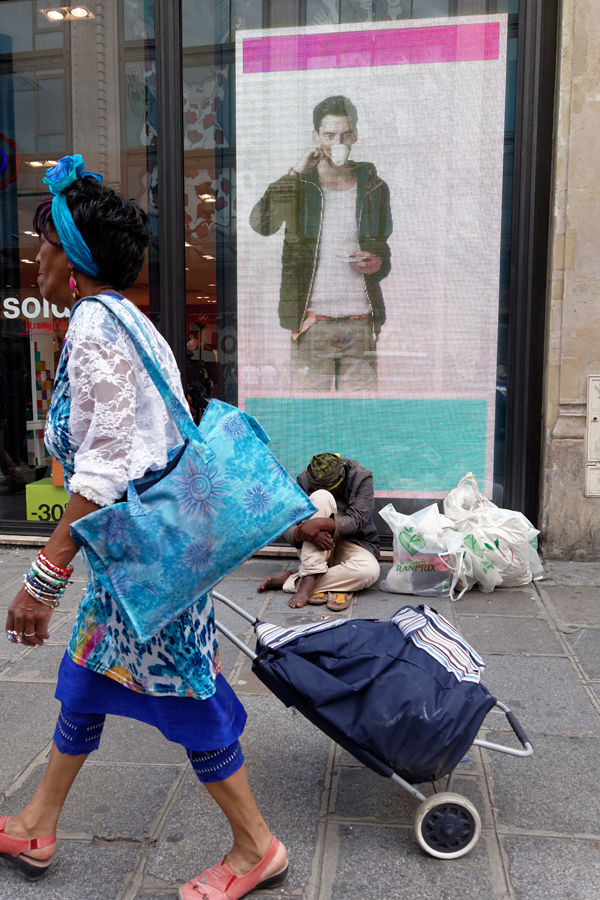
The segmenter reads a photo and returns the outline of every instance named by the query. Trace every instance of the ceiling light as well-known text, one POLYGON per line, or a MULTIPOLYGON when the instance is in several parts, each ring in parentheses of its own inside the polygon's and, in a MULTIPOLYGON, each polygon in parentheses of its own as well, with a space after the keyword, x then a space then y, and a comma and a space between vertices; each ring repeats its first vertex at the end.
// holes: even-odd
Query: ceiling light
POLYGON ((214 256, 210 255, 203 254, 203 258, 206 259, 210 260, 214 260, 215 258, 214 256))
POLYGON ((49 1, 47 7, 39 10, 49 21, 54 22, 65 20, 73 20, 94 19, 95 17, 89 8, 81 4, 71 7, 66 6, 62 7, 50 8, 49 1))
POLYGON ((32 236, 36 236, 36 234, 35 232, 26 230, 26 231, 23 232, 24 234, 32 236))
POLYGON ((210 287, 216 286, 216 284, 212 283, 207 285, 210 287))
POLYGON ((199 199, 203 200, 205 202, 216 202, 216 197, 211 194, 204 193, 199 195, 199 199))
POLYGON ((24 258, 20 260, 22 261, 21 262, 29 264, 34 264, 34 261, 24 258))
POLYGON ((45 163, 46 166, 53 166, 58 165, 58 161, 54 160, 46 160, 45 163))
POLYGON ((191 243, 187 242, 185 242, 184 246, 187 247, 191 247, 192 245, 191 243))
POLYGON ((30 161, 28 164, 33 167, 41 167, 45 164, 43 162, 39 161, 30 161))

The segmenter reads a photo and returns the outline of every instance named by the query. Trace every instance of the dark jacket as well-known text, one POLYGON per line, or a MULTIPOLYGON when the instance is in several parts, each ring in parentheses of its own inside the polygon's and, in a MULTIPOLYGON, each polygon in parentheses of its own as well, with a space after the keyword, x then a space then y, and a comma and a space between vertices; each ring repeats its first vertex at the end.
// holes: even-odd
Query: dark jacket
MULTIPOLYGON (((341 491, 335 498, 337 506, 334 537, 341 537, 368 550, 379 560, 379 536, 373 519, 374 497, 372 472, 353 459, 344 459, 346 470, 345 481, 341 491)), ((308 496, 312 491, 306 470, 297 476, 297 482, 308 496)))
MULTIPOLYGON (((279 314, 281 327, 294 332, 299 331, 306 313, 318 260, 323 204, 323 195, 316 167, 303 176, 286 175, 270 185, 251 213, 250 224, 255 231, 266 236, 275 234, 285 222, 279 314)), ((382 266, 376 274, 363 276, 371 309, 374 331, 377 336, 385 320, 385 309, 380 283, 391 271, 390 249, 387 242, 393 228, 388 185, 378 176, 374 164, 366 162, 351 162, 353 172, 357 180, 357 194, 356 215, 360 249, 382 257, 382 266)))

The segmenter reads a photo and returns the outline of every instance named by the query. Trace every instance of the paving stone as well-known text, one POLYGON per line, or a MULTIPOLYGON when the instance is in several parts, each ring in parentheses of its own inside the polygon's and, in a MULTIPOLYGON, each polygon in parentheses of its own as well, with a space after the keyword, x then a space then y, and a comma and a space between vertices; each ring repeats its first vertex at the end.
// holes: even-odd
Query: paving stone
MULTIPOLYGON (((329 745, 328 738, 300 716, 293 717, 273 696, 243 698, 250 717, 242 741, 250 782, 259 807, 272 831, 285 843, 290 859, 290 876, 286 885, 286 891, 304 888, 309 878, 316 836, 316 826, 329 745)), ((146 870, 147 874, 158 876, 170 884, 188 880, 216 861, 232 844, 226 819, 191 773, 167 822, 146 870)))
MULTIPOLYGON (((493 801, 498 811, 499 822, 533 830, 572 833, 600 834, 600 786, 597 776, 600 765, 600 739, 596 737, 572 737, 538 735, 532 738, 534 753, 532 757, 520 759, 496 752, 488 751, 493 774, 493 801)), ((487 739, 500 743, 506 743, 506 734, 490 732, 487 739)))
POLYGON ((594 680, 600 680, 600 630, 592 629, 582 629, 570 635, 565 635, 566 639, 582 666, 588 678, 594 680))
POLYGON ((524 837, 506 839, 506 845, 510 862, 510 875, 518 900, 592 900, 597 900, 600 881, 600 843, 524 837))
MULTIPOLYGON (((158 765, 171 765, 187 763, 187 757, 182 746, 166 739, 158 729, 145 723, 119 716, 107 716, 99 749, 95 751, 91 759, 95 762, 106 762, 115 763, 122 762, 158 765)), ((149 778, 153 774, 149 771, 149 778)))
MULTIPOLYGON (((252 625, 238 613, 216 600, 215 601, 215 619, 235 634, 243 634, 252 630, 252 625)), ((261 604, 257 604, 256 610, 248 609, 249 613, 256 617, 261 604)), ((245 602, 241 604, 241 607, 248 606, 245 602)))
MULTIPOLYGON (((340 817, 357 821, 368 821, 412 825, 419 803, 391 779, 384 778, 366 768, 349 767, 342 770, 339 780, 336 807, 336 812, 340 817)), ((485 806, 481 789, 477 778, 456 776, 451 792, 463 795, 473 802, 479 813, 483 822, 486 817, 485 806)), ((428 783, 417 786, 420 792, 429 798, 434 792, 434 786, 428 783)), ((443 778, 437 784, 438 792, 445 791, 447 779, 443 778)))
POLYGON ((49 642, 68 643, 70 639, 75 619, 74 612, 55 612, 52 617, 49 630, 50 635, 49 642))
POLYGON ((0 633, 2 661, 0 664, 0 668, 4 668, 9 665, 22 658, 28 652, 24 646, 20 644, 13 644, 8 642, 1 632, 0 633))
MULTIPOLYGON (((221 666, 221 672, 225 678, 229 680, 232 672, 239 662, 241 658, 241 651, 227 638, 223 635, 219 633, 219 651, 221 666)), ((245 641, 245 635, 241 634, 236 635, 240 640, 245 641)))
POLYGON ((142 890, 138 895, 139 900, 174 900, 177 896, 177 892, 174 887, 170 892, 162 893, 158 893, 154 892, 150 893, 146 893, 142 890))
POLYGON ((273 612, 283 613, 294 612, 289 606, 289 600, 292 595, 280 590, 279 591, 275 591, 271 599, 267 610, 264 615, 264 617, 268 622, 273 612))
POLYGON ((547 598, 551 609, 556 619, 565 624, 600 627, 600 587, 578 586, 547 586, 541 589, 547 598))
POLYGON ((534 618, 517 618, 498 616, 474 616, 458 615, 457 620, 457 628, 479 653, 492 652, 503 654, 512 653, 565 655, 562 646, 545 621, 534 618))
POLYGON ((273 613, 268 609, 265 615, 265 621, 283 628, 294 628, 309 624, 314 624, 339 618, 348 618, 348 611, 331 612, 324 603, 323 605, 308 605, 300 609, 294 610, 290 608, 287 613, 273 613))
POLYGON ((63 611, 69 611, 74 612, 77 608, 82 599, 87 587, 87 581, 76 580, 72 579, 69 583, 63 596, 60 600, 60 609, 63 611))
POLYGON ((544 580, 540 583, 544 587, 544 581, 551 580, 558 585, 581 585, 596 586, 600 587, 600 563, 596 562, 580 562, 544 560, 544 580))
MULTIPOLYGON (((257 616, 260 609, 265 601, 265 594, 260 594, 255 590, 259 582, 247 581, 224 580, 215 589, 222 594, 240 606, 253 616, 257 616)), ((216 598, 214 602, 215 615, 229 627, 236 631, 243 630, 247 627, 244 619, 237 613, 231 610, 216 598)))
POLYGON ((270 690, 256 677, 251 668, 251 662, 247 657, 243 663, 236 679, 231 682, 234 689, 244 703, 244 696, 250 694, 257 694, 273 696, 270 690))
POLYGON ((508 589, 499 588, 491 593, 484 593, 476 589, 469 591, 458 601, 453 604, 456 615, 472 614, 530 616, 537 616, 539 612, 539 607, 534 586, 531 584, 525 587, 514 589, 508 589))
MULTIPOLYGON (((68 796, 60 818, 59 827, 61 832, 89 834, 99 838, 110 839, 141 840, 146 837, 155 819, 165 802, 169 790, 179 774, 179 770, 173 767, 113 766, 98 766, 88 761, 80 772, 68 796)), ((39 765, 20 789, 0 806, 2 815, 17 813, 31 799, 41 780, 45 767, 39 765)))
POLYGON ((426 855, 418 846, 413 830, 356 825, 338 827, 339 845, 337 871, 331 895, 332 900, 347 900, 351 898, 384 898, 388 900, 460 900, 495 900, 487 875, 486 849, 484 840, 480 840, 471 853, 457 860, 444 861, 426 855))
POLYGON ((24 563, 23 565, 11 566, 2 565, 0 579, 0 605, 7 606, 11 603, 21 586, 23 575, 27 568, 24 563))
POLYGON ((404 595, 385 592, 374 587, 367 590, 359 592, 353 606, 352 616, 358 618, 374 618, 386 620, 404 605, 414 605, 416 599, 414 595, 404 595))
POLYGON ((0 686, 2 719, 0 766, 0 790, 5 790, 52 738, 60 705, 54 698, 54 686, 45 684, 5 683, 0 686))
POLYGON ((600 734, 600 717, 591 704, 568 659, 534 657, 526 658, 515 656, 487 656, 483 682, 494 696, 514 711, 526 732, 587 733, 600 734))
POLYGON ((78 842, 61 842, 55 858, 48 873, 39 884, 27 882, 6 861, 0 860, 0 900, 117 900, 135 868, 139 852, 137 848, 82 844, 78 842))
POLYGON ((42 679, 57 682, 58 670, 66 648, 66 644, 46 645, 30 649, 25 655, 21 657, 2 673, 4 677, 10 678, 17 681, 34 682, 42 679))
MULTIPOLYGON (((471 747, 467 754, 457 768, 457 774, 463 774, 468 773, 481 774, 480 750, 476 747, 471 747)), ((338 750, 338 765, 346 767, 363 767, 363 764, 357 760, 347 751, 340 747, 338 750)), ((445 785, 447 780, 445 776, 440 784, 445 785)))
POLYGON ((269 557, 257 557, 245 562, 232 572, 228 577, 249 579, 257 582, 256 587, 266 577, 277 574, 282 571, 293 558, 269 557))

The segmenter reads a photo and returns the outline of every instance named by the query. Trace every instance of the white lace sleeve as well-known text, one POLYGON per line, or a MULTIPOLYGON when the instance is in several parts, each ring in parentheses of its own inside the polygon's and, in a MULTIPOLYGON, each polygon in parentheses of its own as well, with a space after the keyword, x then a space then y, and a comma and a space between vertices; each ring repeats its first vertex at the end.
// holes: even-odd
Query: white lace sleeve
MULTIPOLYGON (((130 337, 114 317, 101 303, 83 301, 70 320, 67 336, 68 362, 67 368, 71 397, 69 428, 75 448, 74 471, 69 487, 101 506, 112 504, 125 493, 129 481, 141 477, 147 470, 156 471, 166 467, 170 450, 183 441, 166 405, 141 361, 130 337)), ((178 368, 168 344, 148 321, 145 335, 173 391, 184 406, 186 401, 178 368)), ((130 302, 123 299, 123 304, 139 315, 130 302)))
POLYGON ((71 388, 71 405, 70 428, 79 446, 74 459, 75 473, 70 483, 70 489, 103 506, 111 504, 124 494, 127 488, 133 449, 133 431, 135 420, 137 377, 134 366, 125 344, 108 342, 87 336, 72 347, 68 365, 71 388))

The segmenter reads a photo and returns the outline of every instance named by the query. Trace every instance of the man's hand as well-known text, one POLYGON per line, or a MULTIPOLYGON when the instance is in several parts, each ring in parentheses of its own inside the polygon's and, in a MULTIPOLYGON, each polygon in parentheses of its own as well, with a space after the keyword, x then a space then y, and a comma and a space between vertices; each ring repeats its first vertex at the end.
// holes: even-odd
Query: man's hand
POLYGON ((329 551, 333 549, 334 543, 329 533, 325 531, 321 531, 312 539, 311 543, 318 549, 324 551, 329 551))
POLYGON ((330 536, 335 531, 335 523, 333 519, 329 518, 322 518, 314 517, 299 524, 296 528, 294 534, 294 541, 299 544, 307 541, 314 544, 319 549, 331 549, 333 546, 333 541, 330 536), (319 540, 321 544, 326 543, 319 536, 322 531, 330 540, 329 546, 319 546, 316 541, 319 540))
POLYGON ((320 161, 328 157, 328 155, 320 145, 314 143, 310 147, 306 149, 298 162, 290 171, 301 175, 315 167, 320 161))
POLYGON ((365 260, 361 262, 351 262, 350 264, 352 268, 366 275, 374 274, 380 270, 383 261, 381 257, 365 251, 359 250, 354 251, 354 256, 361 257, 365 260))

